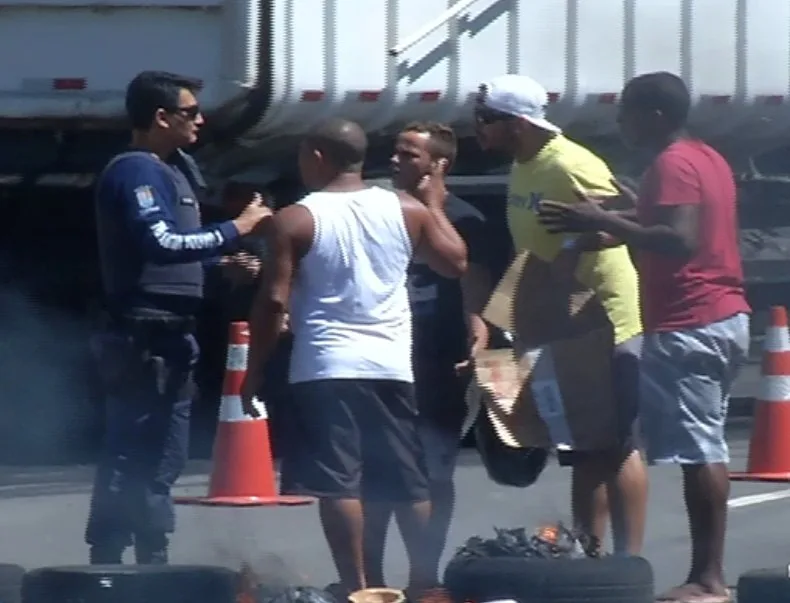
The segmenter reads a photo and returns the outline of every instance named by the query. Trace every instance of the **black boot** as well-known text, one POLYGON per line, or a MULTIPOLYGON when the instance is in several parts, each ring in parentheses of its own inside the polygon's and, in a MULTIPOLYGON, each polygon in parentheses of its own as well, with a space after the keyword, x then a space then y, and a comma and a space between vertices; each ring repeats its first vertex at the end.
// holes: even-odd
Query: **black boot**
POLYGON ((135 553, 136 563, 142 565, 164 565, 168 564, 168 537, 164 534, 149 534, 143 535, 139 534, 135 536, 135 553))

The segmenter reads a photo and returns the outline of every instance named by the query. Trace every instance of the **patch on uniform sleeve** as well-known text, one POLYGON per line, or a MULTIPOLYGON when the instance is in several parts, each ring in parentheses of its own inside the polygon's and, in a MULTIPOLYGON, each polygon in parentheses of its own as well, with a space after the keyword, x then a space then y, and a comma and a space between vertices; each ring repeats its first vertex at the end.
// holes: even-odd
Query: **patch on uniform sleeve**
POLYGON ((134 189, 134 193, 137 200, 138 205, 141 210, 146 210, 151 208, 155 205, 155 200, 152 187, 148 185, 143 185, 134 189))

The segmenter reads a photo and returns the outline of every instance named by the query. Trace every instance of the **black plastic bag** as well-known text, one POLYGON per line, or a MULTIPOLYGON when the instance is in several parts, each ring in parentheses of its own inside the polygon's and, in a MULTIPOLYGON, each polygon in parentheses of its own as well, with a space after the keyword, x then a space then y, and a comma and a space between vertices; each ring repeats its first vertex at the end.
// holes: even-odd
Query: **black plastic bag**
POLYGON ((500 485, 524 488, 534 484, 545 468, 549 457, 549 451, 542 448, 513 448, 506 445, 502 442, 496 433, 486 411, 483 406, 475 424, 475 441, 477 449, 490 479, 500 485))
POLYGON ((495 538, 485 539, 478 536, 472 537, 456 551, 452 561, 461 561, 478 558, 500 557, 546 559, 568 559, 597 558, 602 556, 600 542, 595 538, 567 528, 561 523, 555 526, 544 527, 529 535, 524 528, 505 529, 494 528, 495 538))

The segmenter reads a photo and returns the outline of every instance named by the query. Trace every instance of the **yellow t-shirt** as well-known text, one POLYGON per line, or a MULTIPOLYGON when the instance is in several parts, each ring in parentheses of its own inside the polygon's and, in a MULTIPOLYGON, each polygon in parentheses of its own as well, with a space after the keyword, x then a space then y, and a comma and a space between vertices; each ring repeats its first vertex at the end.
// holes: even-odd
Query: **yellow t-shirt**
MULTIPOLYGON (((514 163, 511 170, 508 195, 508 223, 517 253, 526 249, 542 259, 552 261, 560 251, 566 235, 549 233, 538 221, 537 208, 542 199, 564 202, 577 202, 573 188, 599 196, 605 196, 618 194, 611 183, 612 175, 606 164, 591 151, 558 134, 535 158, 525 163, 514 163)), ((614 329, 615 344, 619 344, 642 333, 637 274, 626 247, 620 246, 596 252, 583 253, 575 276, 579 281, 596 292, 609 317, 614 329)))

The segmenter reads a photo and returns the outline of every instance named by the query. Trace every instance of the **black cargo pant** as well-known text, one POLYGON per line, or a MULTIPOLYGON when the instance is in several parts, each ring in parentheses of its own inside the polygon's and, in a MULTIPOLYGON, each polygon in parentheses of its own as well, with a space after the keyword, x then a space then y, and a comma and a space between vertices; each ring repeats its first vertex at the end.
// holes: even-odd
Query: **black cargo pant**
POLYGON ((175 530, 175 518, 171 489, 183 470, 188 456, 189 428, 193 391, 193 374, 200 350, 192 330, 180 322, 145 321, 107 330, 94 338, 93 345, 106 394, 106 427, 103 453, 97 468, 85 541, 92 546, 92 561, 98 563, 118 563, 123 550, 134 542, 138 563, 162 563, 167 561, 167 535, 175 530))

